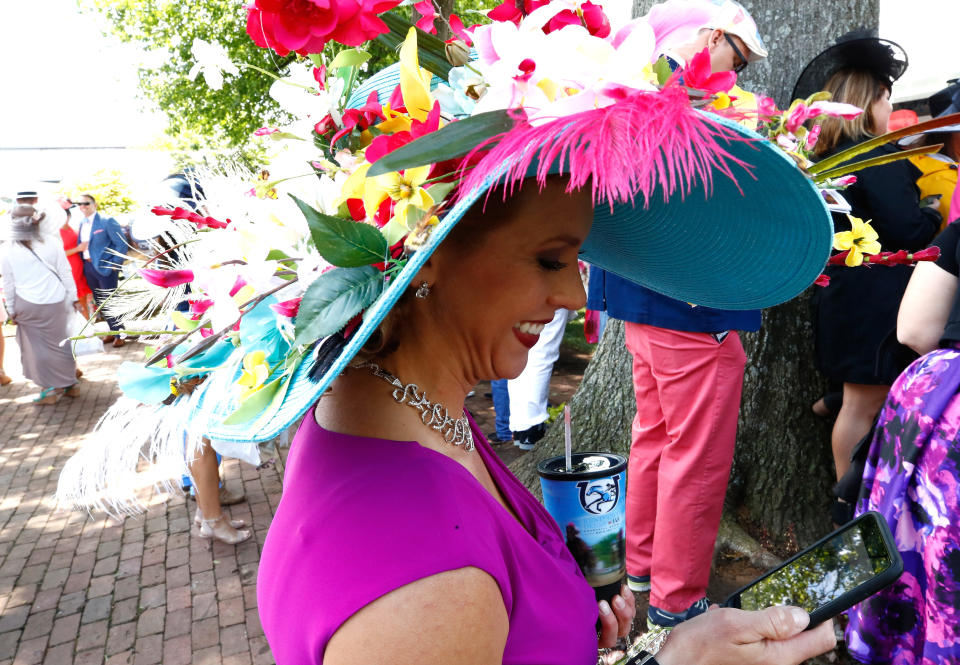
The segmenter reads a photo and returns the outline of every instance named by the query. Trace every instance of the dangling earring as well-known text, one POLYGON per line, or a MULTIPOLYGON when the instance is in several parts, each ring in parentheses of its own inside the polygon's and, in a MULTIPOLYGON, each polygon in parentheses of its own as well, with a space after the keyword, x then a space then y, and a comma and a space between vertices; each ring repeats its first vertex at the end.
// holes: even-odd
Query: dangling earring
POLYGON ((420 283, 415 293, 415 297, 422 299, 426 299, 430 293, 430 285, 425 281, 420 283))

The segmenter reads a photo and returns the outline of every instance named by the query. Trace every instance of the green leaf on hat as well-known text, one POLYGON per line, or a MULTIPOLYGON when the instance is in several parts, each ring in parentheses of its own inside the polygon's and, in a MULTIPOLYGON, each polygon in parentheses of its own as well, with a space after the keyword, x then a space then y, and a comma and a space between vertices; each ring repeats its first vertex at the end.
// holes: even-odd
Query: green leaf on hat
POLYGON ((308 54, 308 57, 315 67, 319 68, 323 66, 323 55, 319 53, 313 54, 308 54))
POLYGON ((463 156, 488 139, 510 130, 516 123, 509 110, 497 110, 482 113, 446 125, 437 131, 425 135, 378 159, 367 172, 367 176, 371 177, 404 169, 431 164, 463 156))
POLYGON ((357 48, 350 48, 339 52, 330 64, 328 69, 337 69, 343 67, 350 67, 359 66, 371 58, 371 54, 357 48))
POLYGON ((233 425, 242 424, 263 411, 266 407, 270 405, 282 385, 286 377, 282 376, 266 384, 248 398, 232 413, 223 421, 223 425, 233 425))
POLYGON ((387 254, 388 247, 385 239, 379 230, 370 225, 323 214, 295 196, 290 195, 303 213, 308 223, 315 246, 323 258, 332 265, 339 267, 359 267, 383 261, 387 254))
POLYGON ((300 345, 307 344, 337 332, 357 314, 375 301, 383 289, 383 276, 377 269, 371 266, 352 268, 337 268, 322 274, 309 286, 303 297, 295 323, 295 344, 300 345))
POLYGON ((960 112, 932 119, 864 141, 824 159, 816 163, 808 169, 809 173, 815 176, 834 170, 841 164, 849 161, 855 157, 887 143, 897 141, 902 138, 930 130, 942 127, 960 123, 960 112))
POLYGON ((830 170, 817 173, 814 180, 818 183, 836 178, 867 168, 886 164, 919 155, 937 153, 944 144, 936 144, 900 151, 894 153, 846 164, 830 170))
MULTIPOLYGON (((428 70, 446 81, 452 66, 446 57, 445 43, 438 37, 425 32, 417 28, 418 59, 420 66, 428 70)), ((389 11, 378 16, 388 27, 390 31, 375 38, 393 52, 398 52, 406 37, 409 30, 414 24, 393 12, 389 11)))

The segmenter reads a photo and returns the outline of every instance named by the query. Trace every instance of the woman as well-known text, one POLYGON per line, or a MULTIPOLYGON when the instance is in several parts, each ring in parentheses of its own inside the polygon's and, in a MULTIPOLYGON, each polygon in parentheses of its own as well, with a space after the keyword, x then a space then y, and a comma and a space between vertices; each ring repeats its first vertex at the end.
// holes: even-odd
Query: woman
MULTIPOLYGON (((839 265, 826 270, 831 286, 814 292, 814 318, 817 367, 828 379, 842 383, 842 404, 833 427, 832 444, 837 480, 846 472, 854 445, 868 432, 891 384, 906 364, 902 359, 904 350, 895 343, 884 343, 895 327, 897 307, 912 272, 909 266, 899 266, 850 269, 839 265)), ((900 57, 897 44, 867 37, 846 38, 817 57, 802 75, 794 95, 807 96, 808 90, 825 89, 833 94, 833 100, 858 106, 865 112, 852 122, 830 117, 822 120, 815 154, 822 159, 875 135, 884 134, 891 111, 890 94, 892 84, 906 67, 905 56, 900 57), (810 77, 826 76, 825 81, 810 83, 810 77)), ((933 208, 920 208, 916 181, 920 171, 903 160, 858 171, 857 182, 842 193, 852 207, 851 216, 871 223, 884 250, 918 250, 926 247, 936 232, 941 219, 933 208)), ((897 147, 886 145, 858 157, 866 159, 895 153, 897 147)), ((850 221, 846 215, 834 215, 836 231, 850 230, 850 221)))
POLYGON ((71 210, 74 205, 69 199, 63 199, 60 204, 66 212, 66 220, 59 230, 65 254, 68 259, 75 284, 78 300, 80 304, 80 313, 89 320, 90 312, 87 301, 92 301, 92 293, 83 274, 83 263, 81 254, 87 247, 88 243, 79 244, 78 239, 78 233, 70 226, 71 210))
POLYGON ((19 205, 11 212, 8 239, 0 256, 0 268, 3 278, 5 304, 10 317, 17 326, 16 337, 20 350, 24 376, 39 385, 42 390, 34 402, 38 404, 55 404, 76 385, 77 367, 69 345, 61 345, 66 336, 69 313, 79 309, 74 282, 65 256, 59 244, 42 238, 39 231, 40 216, 32 206, 19 205))
MULTIPOLYGON (((284 494, 263 551, 257 588, 261 620, 278 663, 501 663, 595 663, 598 637, 594 630, 598 607, 550 517, 500 462, 471 420, 469 425, 477 450, 452 445, 439 433, 426 426, 417 411, 395 401, 392 377, 421 386, 425 397, 453 414, 462 413, 466 393, 480 379, 519 375, 537 332, 558 308, 579 309, 586 300, 577 267, 578 252, 590 229, 594 206, 585 192, 566 193, 563 180, 551 179, 542 193, 531 182, 505 204, 492 196, 485 212, 474 207, 421 269, 412 288, 389 314, 376 338, 306 417, 289 456, 284 494), (317 519, 316 506, 324 505, 324 518, 317 519)), ((804 633, 805 613, 775 607, 756 617, 724 610, 710 612, 680 626, 655 658, 659 663, 796 662, 832 645, 828 626, 804 633)), ((633 595, 625 586, 620 595, 599 605, 599 646, 610 646, 629 630, 635 612, 633 595)))
POLYGON ((960 552, 960 502, 956 490, 960 475, 960 303, 957 293, 960 226, 951 223, 933 243, 942 249, 937 263, 922 263, 914 270, 900 308, 897 325, 898 339, 922 355, 896 380, 881 411, 867 459, 857 513, 876 509, 887 519, 904 562, 905 571, 897 583, 851 611, 847 637, 849 651, 861 662, 936 665, 960 661, 956 594, 960 588, 960 572, 953 563, 960 552))

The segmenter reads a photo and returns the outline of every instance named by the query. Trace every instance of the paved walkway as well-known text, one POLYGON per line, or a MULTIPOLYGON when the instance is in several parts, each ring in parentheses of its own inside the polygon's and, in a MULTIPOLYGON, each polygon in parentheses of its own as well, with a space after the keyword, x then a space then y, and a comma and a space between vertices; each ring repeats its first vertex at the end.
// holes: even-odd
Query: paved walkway
POLYGON ((143 347, 137 343, 79 360, 85 374, 79 396, 45 408, 30 403, 39 390, 20 375, 19 353, 8 326, 3 366, 16 382, 0 390, 0 665, 130 663, 137 664, 273 664, 257 615, 255 585, 260 550, 282 489, 276 469, 258 469, 231 459, 224 464, 224 478, 229 489, 246 493, 247 501, 229 509, 233 518, 253 524, 254 538, 235 547, 201 539, 191 527, 194 502, 182 497, 151 500, 145 516, 117 521, 101 515, 56 510, 52 500, 61 468, 119 393, 113 378, 120 361, 142 359, 143 347))

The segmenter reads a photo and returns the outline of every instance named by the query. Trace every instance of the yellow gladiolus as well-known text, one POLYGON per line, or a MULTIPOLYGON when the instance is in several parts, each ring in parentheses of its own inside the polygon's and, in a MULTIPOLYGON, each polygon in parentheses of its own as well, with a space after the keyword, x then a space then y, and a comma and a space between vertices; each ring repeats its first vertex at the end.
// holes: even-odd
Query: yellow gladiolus
POLYGON ((432 107, 434 101, 430 92, 430 85, 433 75, 430 71, 420 68, 417 49, 416 29, 411 27, 400 51, 400 84, 403 101, 409 115, 416 120, 425 121, 432 107))
POLYGON ((881 244, 877 241, 878 235, 869 223, 848 214, 852 230, 835 233, 833 247, 837 250, 849 250, 844 263, 849 267, 854 267, 862 264, 864 254, 877 254, 881 252, 881 244))

